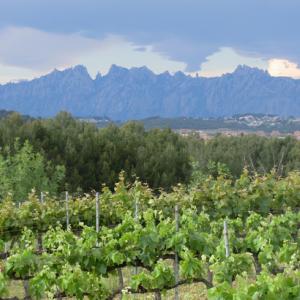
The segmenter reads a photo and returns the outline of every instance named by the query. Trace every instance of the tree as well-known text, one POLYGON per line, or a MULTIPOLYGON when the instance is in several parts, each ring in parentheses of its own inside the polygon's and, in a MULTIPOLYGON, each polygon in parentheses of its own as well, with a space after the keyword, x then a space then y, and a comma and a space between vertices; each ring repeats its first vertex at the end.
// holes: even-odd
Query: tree
POLYGON ((60 184, 64 178, 65 171, 63 166, 59 166, 53 167, 49 161, 47 164, 44 158, 40 153, 34 153, 31 145, 27 140, 21 148, 19 141, 17 140, 14 145, 14 154, 9 153, 5 156, 0 153, 0 196, 4 197, 7 193, 11 193, 13 198, 17 201, 25 200, 27 196, 33 188, 38 192, 44 191, 52 194, 57 192, 60 184))

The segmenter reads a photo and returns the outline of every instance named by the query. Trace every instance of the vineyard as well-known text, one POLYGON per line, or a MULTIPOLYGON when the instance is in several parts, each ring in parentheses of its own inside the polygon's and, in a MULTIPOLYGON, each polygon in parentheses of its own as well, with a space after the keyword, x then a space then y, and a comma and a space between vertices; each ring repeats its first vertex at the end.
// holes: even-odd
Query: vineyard
POLYGON ((278 178, 274 172, 263 176, 250 176, 245 170, 239 179, 234 180, 226 176, 201 178, 191 186, 176 186, 171 193, 155 193, 146 186, 137 181, 131 185, 127 185, 122 175, 113 192, 104 186, 101 192, 77 196, 66 193, 63 197, 53 198, 45 194, 37 195, 33 192, 26 201, 16 203, 8 197, 0 202, 0 269, 0 299, 43 299, 47 298, 106 299, 143 299, 141 295, 154 299, 201 299, 227 299, 300 299, 300 173, 290 173, 286 178, 278 178), (191 286, 196 290, 196 295, 180 294, 180 288, 191 286), (24 286, 24 296, 15 295, 13 285, 24 286))

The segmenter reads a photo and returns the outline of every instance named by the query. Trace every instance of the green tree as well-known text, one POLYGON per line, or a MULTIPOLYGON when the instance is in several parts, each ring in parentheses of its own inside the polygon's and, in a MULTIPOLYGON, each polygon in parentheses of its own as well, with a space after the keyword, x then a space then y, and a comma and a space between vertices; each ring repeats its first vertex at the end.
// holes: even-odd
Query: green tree
POLYGON ((17 140, 14 145, 14 154, 9 153, 5 157, 2 153, 0 156, 0 194, 3 198, 7 193, 11 193, 14 199, 18 201, 24 200, 33 188, 38 192, 44 191, 52 194, 57 192, 60 184, 64 178, 65 171, 63 166, 59 166, 53 167, 50 162, 46 162, 43 156, 39 153, 34 153, 32 146, 31 146, 27 140, 21 148, 19 141, 17 140))

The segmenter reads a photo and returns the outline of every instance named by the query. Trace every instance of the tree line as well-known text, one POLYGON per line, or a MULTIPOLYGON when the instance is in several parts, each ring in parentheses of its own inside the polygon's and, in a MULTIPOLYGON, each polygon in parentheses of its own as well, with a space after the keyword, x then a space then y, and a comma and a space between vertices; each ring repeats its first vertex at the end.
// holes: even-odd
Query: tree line
POLYGON ((208 174, 216 177, 222 173, 230 174, 233 178, 238 178, 246 166, 250 173, 267 173, 274 169, 278 176, 285 176, 290 170, 298 170, 300 166, 300 142, 291 137, 282 139, 261 137, 254 135, 247 135, 235 137, 227 137, 220 135, 206 142, 194 136, 182 137, 168 129, 156 129, 146 130, 141 123, 131 122, 121 126, 111 124, 105 128, 98 128, 93 124, 79 121, 67 113, 61 112, 56 117, 48 119, 33 119, 14 113, 8 115, 0 119, 0 197, 9 191, 14 198, 23 199, 33 187, 38 191, 48 191, 53 194, 66 190, 73 192, 88 192, 92 190, 100 190, 103 184, 114 190, 114 184, 118 181, 120 172, 124 171, 127 181, 132 182, 137 178, 158 192, 162 189, 168 191, 178 183, 188 184, 200 174, 205 176, 208 174))
MULTIPOLYGON (((130 122, 120 127, 112 125, 99 130, 95 125, 85 122, 80 122, 67 113, 63 112, 50 119, 33 119, 23 118, 18 114, 14 113, 0 120, 0 141, 2 161, 11 161, 12 156, 23 157, 23 162, 19 158, 19 164, 7 163, 3 164, 2 172, 9 174, 5 171, 11 168, 10 174, 15 173, 11 165, 18 165, 15 169, 23 169, 23 181, 30 175, 30 171, 24 169, 30 169, 41 176, 41 169, 37 170, 36 164, 44 165, 44 178, 50 178, 59 169, 57 191, 68 190, 72 192, 80 191, 85 192, 93 190, 99 190, 103 183, 112 189, 118 180, 120 172, 124 171, 127 180, 132 181, 137 177, 154 189, 162 188, 167 190, 178 182, 188 182, 191 171, 191 164, 187 145, 183 138, 168 129, 162 130, 157 129, 146 131, 142 125, 138 123, 130 122), (26 152, 30 158, 23 156, 26 152), (27 164, 23 163, 27 159, 27 164), (26 149, 21 148, 25 145, 26 149)), ((13 187, 17 185, 12 183, 6 186, 13 187)), ((46 185, 36 184, 42 188, 46 185)), ((31 179, 32 183, 37 182, 31 179)), ((57 174, 53 177, 57 178, 57 174)))
POLYGON ((194 159, 195 163, 195 169, 202 173, 217 176, 218 172, 226 172, 236 178, 242 174, 244 168, 247 168, 251 173, 264 174, 268 173, 273 170, 280 176, 285 176, 291 171, 300 169, 300 141, 297 141, 293 136, 288 136, 284 138, 266 137, 258 136, 253 134, 229 137, 220 134, 210 140, 206 141, 191 135, 187 140, 189 152, 194 159))

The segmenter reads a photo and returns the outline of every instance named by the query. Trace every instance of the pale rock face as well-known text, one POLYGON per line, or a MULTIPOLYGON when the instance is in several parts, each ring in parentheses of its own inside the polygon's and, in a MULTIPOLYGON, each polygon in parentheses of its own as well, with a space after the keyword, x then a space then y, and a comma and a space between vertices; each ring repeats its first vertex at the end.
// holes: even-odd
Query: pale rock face
POLYGON ((52 116, 62 110, 68 111, 74 115, 83 117, 94 116, 106 116, 115 120, 141 119, 153 116, 170 117, 207 117, 230 116, 235 114, 254 113, 274 114, 282 116, 300 116, 300 80, 281 77, 272 77, 265 71, 240 65, 233 73, 214 78, 190 77, 181 72, 171 75, 167 72, 157 75, 145 67, 128 69, 113 65, 107 75, 102 77, 99 73, 94 80, 90 77, 85 67, 79 66, 61 71, 56 70, 46 76, 30 81, 0 85, 0 109, 14 110, 27 115, 45 117, 52 116))

